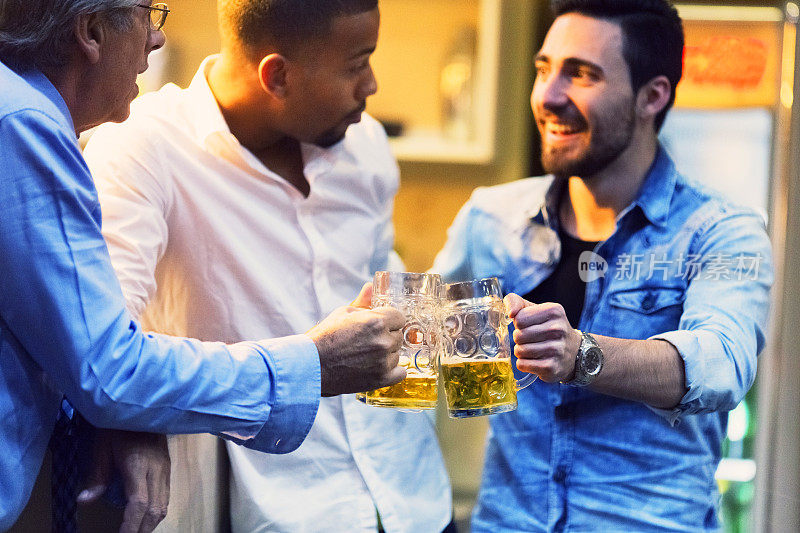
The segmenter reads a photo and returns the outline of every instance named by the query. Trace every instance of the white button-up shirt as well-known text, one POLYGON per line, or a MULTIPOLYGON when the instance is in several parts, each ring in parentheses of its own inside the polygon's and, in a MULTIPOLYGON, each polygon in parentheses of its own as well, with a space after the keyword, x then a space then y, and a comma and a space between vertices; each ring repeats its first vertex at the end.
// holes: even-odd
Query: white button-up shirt
MULTIPOLYGON (((98 182, 107 241, 132 312, 141 315, 146 326, 158 331, 226 342, 303 333, 337 307, 350 302, 375 270, 388 268, 393 243, 392 210, 399 175, 381 126, 369 116, 349 128, 343 141, 327 149, 302 144, 305 175, 311 187, 308 198, 269 169, 231 135, 204 76, 213 58, 208 58, 187 90, 171 85, 135 101, 130 119, 122 124, 99 127, 87 147, 86 157, 98 182)), ((233 531, 376 531, 378 512, 386 532, 440 532, 451 519, 450 487, 432 423, 424 414, 369 407, 349 395, 322 399, 314 425, 300 449, 285 455, 266 455, 233 445, 228 447, 231 466, 231 514, 233 531)), ((203 491, 202 464, 187 464, 188 472, 173 477, 193 486, 173 486, 173 501, 185 502, 176 512, 192 516, 191 495, 182 497, 181 491, 203 491)), ((195 506, 209 505, 207 497, 195 506)))

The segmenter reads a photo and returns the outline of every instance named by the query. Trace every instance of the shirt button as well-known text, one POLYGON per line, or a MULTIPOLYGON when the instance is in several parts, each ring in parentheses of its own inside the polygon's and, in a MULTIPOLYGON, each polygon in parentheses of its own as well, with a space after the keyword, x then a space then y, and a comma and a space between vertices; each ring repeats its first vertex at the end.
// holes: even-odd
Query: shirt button
POLYGON ((566 478, 566 472, 564 468, 563 467, 559 467, 554 471, 553 475, 553 479, 558 483, 562 483, 566 478))
POLYGON ((655 301, 655 295, 652 293, 648 293, 643 300, 641 304, 642 309, 646 311, 650 310, 654 307, 655 301))
POLYGON ((554 415, 556 419, 561 420, 566 419, 568 416, 568 410, 565 406, 561 405, 554 407, 554 415))

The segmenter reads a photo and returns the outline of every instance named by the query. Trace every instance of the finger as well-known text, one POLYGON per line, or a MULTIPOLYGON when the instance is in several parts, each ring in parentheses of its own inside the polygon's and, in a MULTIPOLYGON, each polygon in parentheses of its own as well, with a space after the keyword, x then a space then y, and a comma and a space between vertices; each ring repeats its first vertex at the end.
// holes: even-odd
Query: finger
POLYGON ((166 516, 169 499, 169 474, 167 473, 166 478, 161 471, 154 472, 152 470, 148 475, 149 505, 139 528, 139 533, 151 533, 166 516))
POLYGON ((404 326, 406 321, 403 313, 396 309, 391 307, 379 307, 372 309, 372 312, 379 314, 383 318, 386 328, 390 331, 396 331, 402 329, 404 326))
POLYGON ((560 361, 563 357, 565 344, 563 341, 558 340, 556 341, 546 341, 537 343, 523 344, 517 344, 514 348, 514 355, 519 359, 534 359, 543 360, 548 359, 556 361, 560 361))
POLYGON ((527 327, 545 323, 552 320, 558 320, 562 318, 566 321, 566 316, 562 306, 555 303, 544 303, 542 304, 531 304, 524 308, 518 311, 514 319, 514 326, 518 329, 523 329, 527 327))
POLYGON ((405 368, 399 366, 394 368, 388 373, 386 377, 386 382, 382 386, 389 386, 398 383, 403 380, 407 376, 407 372, 405 368))
POLYGON ((124 511, 123 522, 120 528, 120 533, 138 533, 147 508, 147 496, 137 495, 133 497, 129 497, 124 511))
POLYGON ((551 321, 547 323, 530 326, 520 329, 515 329, 513 333, 513 339, 516 344, 532 344, 562 339, 566 338, 566 332, 551 321))
POLYGON ((373 288, 372 282, 368 282, 363 285, 361 290, 355 300, 351 303, 351 307, 366 308, 371 308, 371 303, 373 288))
POLYGON ((534 305, 531 303, 524 299, 520 296, 514 293, 507 294, 503 300, 508 316, 513 319, 519 311, 529 305, 534 305))
POLYGON ((552 382, 551 375, 552 377, 551 367, 548 362, 544 362, 535 360, 518 359, 516 365, 518 370, 526 373, 535 374, 544 381, 548 382, 552 382))
POLYGON ((395 368, 395 367, 399 366, 400 362, 400 351, 399 349, 402 344, 401 342, 395 349, 389 352, 386 360, 387 362, 387 366, 386 368, 390 370, 395 368))
POLYGON ((123 481, 127 501, 123 516, 123 522, 120 528, 120 533, 138 533, 140 527, 147 511, 150 500, 148 493, 146 474, 146 470, 140 461, 127 462, 123 465, 119 465, 123 481))
POLYGON ((388 352, 397 352, 401 347, 403 343, 403 336, 401 330, 394 330, 388 332, 388 336, 390 340, 388 348, 388 352))
POLYGON ((148 473, 147 480, 149 506, 140 526, 139 533, 150 533, 167 516, 170 493, 170 474, 171 466, 166 435, 156 435, 153 444, 155 451, 161 454, 153 457, 160 460, 151 461, 151 467, 148 473))

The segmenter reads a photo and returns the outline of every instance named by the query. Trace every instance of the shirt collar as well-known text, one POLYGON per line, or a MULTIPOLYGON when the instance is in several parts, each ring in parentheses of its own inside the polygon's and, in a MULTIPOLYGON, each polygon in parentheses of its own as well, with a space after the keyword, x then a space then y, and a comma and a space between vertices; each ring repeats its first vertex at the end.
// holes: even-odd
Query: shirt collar
POLYGON ((631 207, 638 206, 649 221, 658 226, 666 225, 669 213, 671 202, 677 180, 677 171, 673 162, 663 147, 659 145, 655 158, 641 187, 638 195, 631 207))
MULTIPOLYGON (((194 115, 196 141, 201 145, 213 150, 211 140, 215 137, 223 136, 226 142, 235 144, 240 152, 239 156, 248 165, 256 169, 262 169, 266 168, 255 156, 243 147, 232 133, 220 110, 219 105, 208 83, 208 73, 220 54, 215 54, 205 58, 201 64, 187 89, 191 111, 194 115)), ((301 143, 301 147, 307 179, 311 182, 317 175, 325 172, 334 164, 338 157, 342 157, 345 153, 344 142, 340 142, 330 148, 323 148, 307 143, 301 143)))
MULTIPOLYGON (((653 224, 663 227, 667 222, 672 197, 677 179, 677 171, 673 162, 663 147, 659 145, 655 158, 647 174, 637 197, 631 205, 619 214, 620 219, 637 205, 649 221, 653 224)), ((553 177, 545 196, 544 202, 540 205, 537 212, 531 218, 536 222, 558 230, 558 206, 568 180, 553 177)))
POLYGON ((211 136, 216 134, 231 135, 230 130, 223 116, 216 99, 208 83, 207 75, 214 62, 219 57, 218 54, 206 57, 201 64, 187 89, 187 93, 190 101, 192 113, 195 114, 193 121, 195 127, 196 141, 203 146, 211 136))
POLYGON ((75 128, 71 113, 65 101, 60 93, 56 88, 44 74, 35 68, 12 70, 33 88, 47 98, 60 112, 59 116, 53 118, 59 122, 64 128, 72 132, 77 137, 75 133, 75 128))
POLYGON ((539 224, 545 225, 557 231, 559 226, 558 207, 561 198, 565 190, 567 180, 551 176, 550 175, 551 183, 546 192, 543 203, 538 207, 538 211, 531 218, 539 224))

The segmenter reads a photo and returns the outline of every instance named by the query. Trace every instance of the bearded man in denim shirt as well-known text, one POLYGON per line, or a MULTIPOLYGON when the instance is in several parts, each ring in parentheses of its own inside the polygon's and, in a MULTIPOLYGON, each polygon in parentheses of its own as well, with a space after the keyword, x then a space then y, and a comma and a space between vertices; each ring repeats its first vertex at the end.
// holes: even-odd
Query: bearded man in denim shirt
POLYGON ((556 17, 535 60, 537 75, 530 101, 542 139, 542 163, 549 175, 476 190, 450 228, 447 242, 433 268, 451 280, 498 275, 502 282, 513 323, 517 368, 542 378, 519 394, 519 410, 492 418, 482 485, 473 518, 473 531, 718 531, 718 495, 714 478, 729 411, 744 397, 756 375, 756 358, 764 343, 772 269, 769 242, 762 217, 681 176, 656 138, 682 74, 683 30, 679 15, 666 0, 564 0, 552 2, 556 17))

